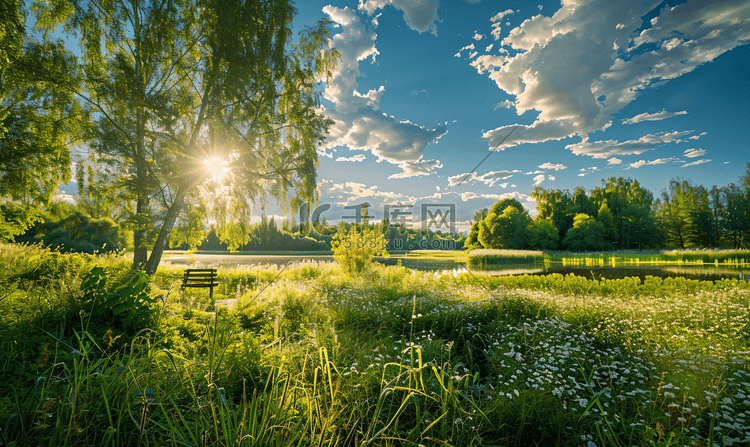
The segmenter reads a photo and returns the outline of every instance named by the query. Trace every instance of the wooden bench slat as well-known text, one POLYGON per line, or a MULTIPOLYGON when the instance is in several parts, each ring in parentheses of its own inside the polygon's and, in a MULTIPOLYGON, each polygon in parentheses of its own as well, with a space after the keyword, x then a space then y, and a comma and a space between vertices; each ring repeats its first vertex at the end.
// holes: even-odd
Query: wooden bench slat
POLYGON ((220 283, 216 279, 216 269, 186 269, 184 273, 182 288, 190 287, 193 288, 210 288, 210 294, 212 300, 213 298, 213 288, 220 283))

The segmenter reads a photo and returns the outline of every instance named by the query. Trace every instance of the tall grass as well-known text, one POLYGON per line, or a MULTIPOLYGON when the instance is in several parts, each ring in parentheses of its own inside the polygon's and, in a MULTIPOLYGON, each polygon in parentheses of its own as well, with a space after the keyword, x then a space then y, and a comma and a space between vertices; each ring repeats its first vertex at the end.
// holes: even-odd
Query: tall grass
POLYGON ((160 269, 151 281, 152 304, 129 312, 144 318, 108 314, 88 318, 81 280, 95 264, 112 270, 111 281, 125 283, 130 275, 118 258, 58 258, 54 262, 80 266, 40 279, 18 276, 54 253, 0 246, 0 306, 9 301, 20 317, 5 317, 0 326, 0 377, 7 386, 0 389, 0 442, 4 445, 26 445, 419 446, 740 445, 750 443, 750 348, 750 291, 745 283, 727 281, 717 283, 681 280, 595 281, 571 277, 484 278, 465 273, 429 273, 376 265, 364 276, 345 275, 335 264, 300 264, 287 267, 220 269, 219 300, 236 300, 231 308, 211 308, 206 290, 179 290, 180 270, 160 269))
POLYGON ((661 250, 639 251, 622 251, 607 253, 586 253, 552 252, 546 253, 545 258, 551 262, 562 262, 570 265, 581 264, 585 265, 636 264, 699 264, 728 265, 750 265, 750 250, 729 250, 707 249, 705 250, 661 250))
POLYGON ((470 251, 467 256, 467 266, 471 269, 484 269, 495 265, 522 264, 539 264, 543 265, 544 259, 544 253, 540 251, 520 250, 506 250, 484 249, 470 251))

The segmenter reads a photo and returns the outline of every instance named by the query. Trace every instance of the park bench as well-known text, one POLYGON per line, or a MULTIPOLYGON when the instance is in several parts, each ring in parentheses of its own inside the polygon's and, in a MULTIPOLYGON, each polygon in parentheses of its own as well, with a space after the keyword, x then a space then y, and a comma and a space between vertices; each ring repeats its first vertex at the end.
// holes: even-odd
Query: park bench
POLYGON ((219 284, 216 280, 216 269, 186 269, 184 273, 182 288, 183 290, 188 287, 199 288, 210 288, 210 298, 213 303, 213 288, 219 284))

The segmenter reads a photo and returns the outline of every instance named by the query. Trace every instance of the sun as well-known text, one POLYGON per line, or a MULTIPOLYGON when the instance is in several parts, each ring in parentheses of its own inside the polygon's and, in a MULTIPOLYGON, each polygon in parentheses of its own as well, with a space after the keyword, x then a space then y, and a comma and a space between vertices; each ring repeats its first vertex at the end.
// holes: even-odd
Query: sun
POLYGON ((219 157, 208 157, 203 160, 204 171, 206 175, 207 180, 211 181, 220 182, 224 178, 225 178, 230 171, 227 160, 219 157))

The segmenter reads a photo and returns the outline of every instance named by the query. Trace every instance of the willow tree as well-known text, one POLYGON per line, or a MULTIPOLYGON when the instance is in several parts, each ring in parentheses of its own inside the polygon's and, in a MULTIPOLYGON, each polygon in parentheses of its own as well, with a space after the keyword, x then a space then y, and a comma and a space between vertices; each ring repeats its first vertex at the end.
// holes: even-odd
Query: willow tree
POLYGON ((225 240, 238 245, 247 237, 246 225, 252 205, 268 195, 288 209, 316 198, 317 148, 330 123, 320 112, 318 82, 331 74, 337 54, 327 46, 329 37, 325 21, 303 31, 295 43, 290 26, 296 11, 290 0, 87 0, 52 0, 35 2, 37 26, 49 32, 56 29, 72 35, 79 45, 78 81, 59 85, 75 94, 89 116, 85 138, 91 151, 106 157, 100 158, 117 167, 120 178, 136 202, 129 222, 134 232, 134 268, 154 273, 186 197, 200 190, 207 199, 207 207, 225 240))
POLYGON ((68 119, 76 113, 71 104, 69 94, 52 89, 44 81, 44 77, 67 78, 70 59, 65 57, 59 44, 51 43, 43 44, 28 36, 25 27, 25 11, 21 0, 1 0, 0 5, 0 112, 0 240, 11 240, 41 218, 40 208, 47 204, 60 183, 70 180, 70 162, 68 146, 68 135, 72 130, 73 120, 68 119))

